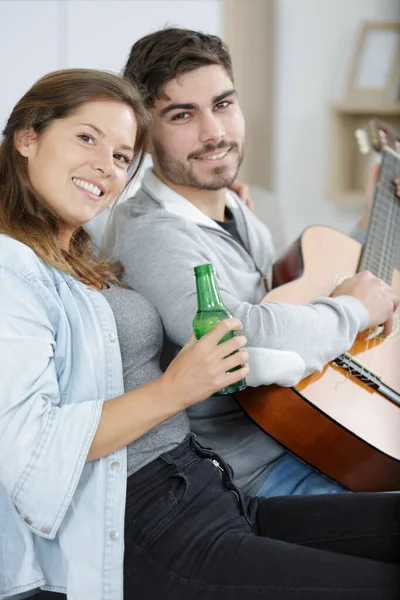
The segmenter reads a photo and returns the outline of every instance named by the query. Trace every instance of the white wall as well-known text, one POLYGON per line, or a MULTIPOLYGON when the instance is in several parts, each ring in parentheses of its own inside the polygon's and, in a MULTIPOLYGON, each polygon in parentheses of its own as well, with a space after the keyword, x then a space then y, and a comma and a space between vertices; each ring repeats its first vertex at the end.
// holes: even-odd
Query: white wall
POLYGON ((340 99, 344 89, 346 75, 358 25, 363 20, 400 20, 400 0, 277 0, 277 48, 276 59, 275 120, 274 191, 279 200, 287 240, 291 240, 301 232, 305 226, 313 223, 330 225, 346 231, 350 229, 362 210, 348 209, 329 203, 324 196, 325 136, 326 107, 329 102, 340 99))
POLYGON ((52 70, 64 68, 79 67, 96 68, 119 72, 123 66, 133 43, 142 36, 167 25, 177 25, 219 34, 222 29, 222 0, 0 0, 0 73, 3 84, 0 95, 0 127, 2 128, 13 106, 23 94, 39 77, 52 70))
POLYGON ((58 2, 49 2, 45 0, 37 0, 33 1, 25 0, 0 0, 0 75, 2 83, 0 97, 0 128, 2 129, 11 110, 16 102, 38 78, 48 72, 60 67, 60 58, 58 38, 60 34, 58 16, 58 2))

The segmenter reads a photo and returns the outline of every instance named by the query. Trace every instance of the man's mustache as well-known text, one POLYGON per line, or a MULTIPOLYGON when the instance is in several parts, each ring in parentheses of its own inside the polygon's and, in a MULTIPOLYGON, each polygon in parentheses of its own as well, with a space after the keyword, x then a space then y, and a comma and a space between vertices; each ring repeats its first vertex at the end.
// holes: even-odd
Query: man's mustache
POLYGON ((215 145, 211 144, 205 144, 201 150, 194 151, 188 155, 188 159, 193 159, 200 158, 210 153, 210 152, 214 152, 218 150, 229 149, 238 149, 238 144, 235 142, 222 141, 215 145))

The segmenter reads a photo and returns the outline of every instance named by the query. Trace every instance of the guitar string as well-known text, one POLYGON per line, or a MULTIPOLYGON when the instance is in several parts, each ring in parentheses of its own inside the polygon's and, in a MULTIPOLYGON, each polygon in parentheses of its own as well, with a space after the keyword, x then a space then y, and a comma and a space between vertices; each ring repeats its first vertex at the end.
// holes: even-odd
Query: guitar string
MULTIPOLYGON (((394 187, 394 179, 399 169, 398 165, 399 161, 393 155, 389 154, 388 158, 387 173, 381 182, 381 198, 390 208, 390 214, 386 216, 390 226, 384 237, 384 243, 381 249, 381 257, 380 268, 377 276, 381 276, 390 286, 392 283, 395 255, 397 244, 396 234, 399 225, 400 205, 396 198, 394 187)), ((376 344, 379 342, 376 339, 376 344)))
MULTIPOLYGON (((394 194, 392 193, 389 202, 389 197, 386 190, 387 182, 391 180, 391 155, 385 154, 382 166, 382 175, 379 180, 376 201, 373 206, 375 208, 371 225, 371 244, 367 247, 366 260, 366 266, 371 267, 372 272, 386 281, 389 279, 390 264, 388 254, 389 245, 395 232, 390 230, 395 226, 393 215, 395 207, 393 199, 394 194)), ((373 367, 372 358, 367 359, 369 351, 377 346, 379 341, 377 337, 368 339, 362 355, 362 362, 369 365, 369 367, 373 367)), ((364 375, 363 367, 360 374, 364 375)))
MULTIPOLYGON (((384 198, 388 204, 389 202, 395 214, 393 218, 393 235, 391 235, 391 251, 388 260, 390 259, 390 269, 387 275, 388 283, 391 283, 393 271, 396 247, 398 242, 398 239, 395 234, 398 226, 398 220, 400 209, 400 203, 395 196, 394 183, 391 182, 386 184, 384 191, 384 198)), ((399 170, 400 160, 395 161, 391 154, 391 173, 392 181, 399 170)))
MULTIPOLYGON (((383 279, 389 283, 390 276, 393 266, 392 262, 393 246, 393 230, 388 240, 388 230, 385 231, 377 224, 371 232, 371 237, 373 245, 373 248, 366 252, 366 256, 369 264, 373 267, 377 268, 377 271, 381 277, 383 279)), ((395 220, 393 220, 393 214, 390 215, 386 214, 385 217, 386 222, 390 224, 392 231, 395 226, 395 220)))
MULTIPOLYGON (((377 241, 381 247, 382 245, 382 236, 383 232, 380 232, 379 220, 383 218, 382 212, 380 190, 382 174, 384 169, 384 159, 381 166, 381 177, 378 181, 374 201, 371 212, 371 220, 368 228, 365 249, 362 256, 361 269, 367 269, 378 275, 379 269, 379 258, 374 254, 377 246, 377 241)), ((368 364, 368 354, 371 348, 371 339, 369 339, 367 334, 367 340, 360 358, 362 365, 366 364, 368 364)), ((361 369, 361 375, 364 375, 364 367, 362 366, 361 369)), ((376 339, 372 339, 375 341, 373 345, 375 348, 376 339)), ((381 257, 382 255, 382 247, 381 249, 381 257)))
MULTIPOLYGON (((394 253, 397 245, 396 240, 397 221, 400 211, 395 195, 393 179, 397 173, 400 162, 396 157, 387 152, 384 156, 381 168, 381 176, 378 182, 378 186, 371 216, 371 227, 369 228, 367 241, 370 241, 362 258, 361 270, 369 268, 379 277, 391 285, 394 263, 394 253)), ((366 360, 368 353, 376 347, 380 341, 377 337, 367 339, 362 356, 362 365, 373 361, 371 356, 370 361, 366 360)), ((361 366, 361 376, 367 375, 361 366)))
MULTIPOLYGON (((388 235, 391 241, 390 248, 388 241, 387 232, 383 232, 380 224, 375 222, 372 227, 369 236, 373 243, 372 251, 367 245, 365 254, 365 258, 372 267, 377 266, 375 263, 379 260, 379 274, 387 283, 391 283, 391 276, 393 271, 394 259, 394 253, 396 248, 395 231, 392 231, 392 235, 388 235), (386 247, 381 246, 386 245, 386 247)), ((399 206, 395 207, 393 204, 393 189, 389 190, 382 190, 381 195, 381 203, 374 212, 373 216, 377 216, 381 212, 386 200, 392 214, 389 219, 386 209, 380 216, 390 223, 392 230, 396 229, 397 215, 393 218, 393 212, 398 214, 399 206)))
MULTIPOLYGON (((391 276, 393 272, 394 260, 394 252, 396 244, 395 233, 397 222, 397 217, 396 204, 394 200, 394 185, 386 180, 382 181, 382 200, 389 204, 391 213, 389 221, 391 231, 389 237, 385 236, 386 242, 386 248, 380 253, 381 262, 380 275, 387 283, 391 283, 391 276)), ((389 155, 389 161, 388 170, 390 171, 390 175, 394 174, 393 165, 389 164, 395 159, 392 155, 389 155)), ((380 205, 383 206, 384 202, 380 205)))
MULTIPOLYGON (((393 230, 395 222, 393 217, 395 209, 394 206, 394 201, 390 205, 389 214, 387 214, 384 235, 383 243, 381 245, 381 251, 378 270, 378 276, 385 280, 388 283, 390 267, 389 256, 389 242, 392 246, 392 238, 395 232, 393 230)), ((382 196, 385 200, 385 192, 384 190, 382 196)))
MULTIPOLYGON (((380 216, 387 220, 387 203, 392 211, 393 207, 393 185, 391 189, 383 189, 387 186, 385 181, 381 181, 381 196, 380 198, 381 202, 374 207, 373 216, 377 217, 381 212, 380 216)), ((374 241, 377 242, 372 249, 372 251, 377 250, 376 245, 382 246, 382 238, 384 237, 384 233, 379 223, 374 222, 373 227, 370 232, 370 237, 375 238, 374 241)), ((368 253, 369 248, 367 246, 365 256, 370 259, 372 258, 376 260, 376 257, 371 256, 371 251, 368 253)), ((378 254, 386 260, 387 252, 383 253, 378 251, 378 254)), ((386 273, 386 278, 391 270, 392 265, 387 265, 391 268, 386 273)), ((380 275, 383 275, 382 271, 380 275)))
POLYGON ((372 241, 372 244, 366 247, 362 262, 367 263, 364 268, 370 267, 375 272, 379 271, 379 276, 389 283, 391 283, 391 276, 393 272, 394 258, 394 253, 396 249, 395 229, 397 228, 397 217, 400 206, 393 206, 393 193, 392 189, 390 196, 385 189, 381 194, 381 201, 390 201, 390 208, 391 214, 389 218, 386 210, 384 215, 379 215, 391 224, 391 233, 388 237, 387 232, 383 233, 381 226, 376 221, 377 214, 382 211, 380 205, 373 213, 372 217, 373 225, 367 237, 372 241), (393 212, 397 214, 393 218, 393 212), (379 265, 375 264, 379 261, 379 265), (391 242, 389 246, 389 239, 391 242))

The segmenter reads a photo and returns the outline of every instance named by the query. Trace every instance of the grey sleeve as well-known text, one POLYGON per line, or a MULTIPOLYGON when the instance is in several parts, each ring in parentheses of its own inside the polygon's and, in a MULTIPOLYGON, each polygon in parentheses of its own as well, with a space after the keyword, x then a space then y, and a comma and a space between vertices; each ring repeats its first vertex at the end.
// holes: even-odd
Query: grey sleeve
MULTIPOLYGON (((175 344, 182 346, 190 336, 197 304, 193 266, 215 260, 212 247, 199 244, 198 240, 193 239, 193 232, 184 227, 152 226, 129 228, 129 235, 121 234, 118 255, 125 267, 126 282, 150 300, 161 316, 166 334, 175 344)), ((329 298, 320 299, 309 305, 296 305, 279 303, 253 304, 242 302, 235 297, 224 282, 218 281, 224 302, 229 310, 242 321, 249 346, 263 347, 280 350, 290 350, 298 353, 305 361, 307 374, 320 369, 328 362, 350 348, 358 332, 368 325, 368 311, 360 301, 348 296, 333 299, 329 298)))

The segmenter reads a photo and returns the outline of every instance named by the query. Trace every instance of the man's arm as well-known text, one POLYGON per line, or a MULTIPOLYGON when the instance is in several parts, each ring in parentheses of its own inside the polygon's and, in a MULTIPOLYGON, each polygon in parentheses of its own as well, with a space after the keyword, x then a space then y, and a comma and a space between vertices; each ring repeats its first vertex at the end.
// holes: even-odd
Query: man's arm
POLYGON ((321 299, 310 305, 301 305, 270 303, 260 305, 241 301, 234 291, 237 282, 222 281, 218 263, 219 257, 213 246, 213 240, 207 236, 196 225, 168 216, 164 222, 148 220, 128 221, 120 232, 118 256, 125 266, 125 278, 128 284, 148 298, 160 313, 167 336, 173 343, 182 346, 191 333, 193 319, 197 309, 197 304, 193 266, 211 261, 216 268, 218 281, 224 302, 229 310, 242 321, 249 346, 262 347, 296 352, 304 360, 307 373, 319 370, 328 362, 350 347, 359 331, 367 327, 369 317, 367 309, 358 299, 348 296, 321 299))

